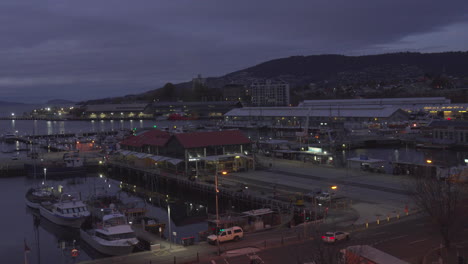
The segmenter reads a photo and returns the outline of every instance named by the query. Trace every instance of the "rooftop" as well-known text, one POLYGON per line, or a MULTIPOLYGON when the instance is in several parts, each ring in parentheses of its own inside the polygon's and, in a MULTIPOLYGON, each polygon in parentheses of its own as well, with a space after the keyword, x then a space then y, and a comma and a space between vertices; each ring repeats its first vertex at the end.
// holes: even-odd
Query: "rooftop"
POLYGON ((175 134, 174 137, 186 148, 193 148, 211 146, 232 145, 247 144, 251 143, 250 139, 245 136, 241 131, 237 130, 225 130, 221 131, 198 132, 188 133, 183 133, 175 134))
POLYGON ((362 107, 358 108, 354 107, 340 107, 317 109, 313 109, 305 107, 249 107, 232 109, 224 115, 226 116, 257 116, 280 117, 325 117, 376 117, 376 118, 383 117, 389 117, 400 109, 397 107, 391 107, 376 106, 372 107, 362 107))
POLYGON ((149 130, 142 133, 138 135, 134 136, 127 137, 127 138, 120 142, 120 144, 130 146, 136 147, 140 147, 144 145, 157 146, 163 147, 169 140, 171 136, 171 134, 167 132, 156 129, 152 129, 154 130, 149 130))

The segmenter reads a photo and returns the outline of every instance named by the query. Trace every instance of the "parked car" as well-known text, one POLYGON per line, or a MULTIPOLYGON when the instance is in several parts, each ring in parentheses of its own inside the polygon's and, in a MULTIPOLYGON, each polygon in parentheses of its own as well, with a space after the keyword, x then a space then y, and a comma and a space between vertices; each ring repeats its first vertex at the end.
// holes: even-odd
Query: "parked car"
POLYGON ((324 192, 322 193, 317 196, 316 197, 317 200, 322 201, 330 201, 335 195, 335 193, 332 193, 324 192))
POLYGON ((218 238, 220 243, 228 241, 237 241, 243 238, 243 231, 241 227, 236 226, 229 228, 225 229, 221 229, 218 235, 218 236, 214 234, 207 237, 207 239, 208 243, 212 244, 216 244, 218 238))
POLYGON ((304 199, 309 202, 313 202, 314 199, 319 196, 322 192, 323 191, 319 188, 317 188, 305 194, 304 195, 304 199))
POLYGON ((334 232, 330 232, 324 233, 326 234, 322 236, 322 241, 326 242, 327 243, 334 243, 338 241, 345 240, 349 240, 350 236, 350 233, 342 231, 336 231, 334 232))

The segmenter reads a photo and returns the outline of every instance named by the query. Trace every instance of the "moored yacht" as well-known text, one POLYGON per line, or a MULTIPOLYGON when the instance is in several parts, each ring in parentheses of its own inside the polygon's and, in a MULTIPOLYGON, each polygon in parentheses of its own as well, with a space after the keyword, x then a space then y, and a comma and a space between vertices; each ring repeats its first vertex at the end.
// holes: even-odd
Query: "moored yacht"
POLYGON ((125 215, 114 211, 109 214, 102 216, 98 222, 94 223, 85 223, 80 230, 81 239, 83 240, 95 249, 101 253, 112 256, 130 254, 133 250, 138 241, 135 233, 129 224, 127 223, 125 215))
POLYGON ((81 225, 90 214, 85 204, 80 200, 75 199, 72 195, 68 194, 62 194, 60 200, 56 202, 42 202, 39 208, 41 216, 56 224, 75 228, 79 228, 81 225))

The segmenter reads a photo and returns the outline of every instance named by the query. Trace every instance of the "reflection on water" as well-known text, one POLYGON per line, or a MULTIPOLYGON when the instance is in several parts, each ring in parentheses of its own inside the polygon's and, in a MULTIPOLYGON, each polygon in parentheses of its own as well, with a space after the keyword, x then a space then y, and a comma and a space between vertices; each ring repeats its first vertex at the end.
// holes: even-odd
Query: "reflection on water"
MULTIPOLYGON (((93 120, 81 121, 50 121, 38 120, 34 121, 28 120, 0 120, 0 134, 17 130, 19 135, 32 135, 34 130, 36 135, 46 135, 64 133, 74 133, 97 132, 114 131, 124 129, 129 130, 135 128, 149 128, 155 125, 162 127, 175 125, 179 126, 182 124, 186 124, 186 121, 172 121, 134 120, 121 120, 117 121, 111 120, 101 120, 97 121, 93 120)), ((205 123, 210 121, 202 121, 195 120, 188 123, 192 124, 205 123)))

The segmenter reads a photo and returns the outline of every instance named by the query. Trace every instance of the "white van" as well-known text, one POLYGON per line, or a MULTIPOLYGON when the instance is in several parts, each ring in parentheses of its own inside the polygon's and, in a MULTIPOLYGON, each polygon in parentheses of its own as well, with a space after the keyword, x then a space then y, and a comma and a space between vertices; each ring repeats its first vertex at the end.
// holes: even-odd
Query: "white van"
POLYGON ((236 226, 229 228, 225 229, 221 229, 218 236, 213 234, 213 235, 208 236, 207 239, 208 243, 212 244, 216 244, 217 239, 219 238, 220 243, 233 240, 237 241, 244 237, 243 236, 243 231, 241 227, 236 226))

